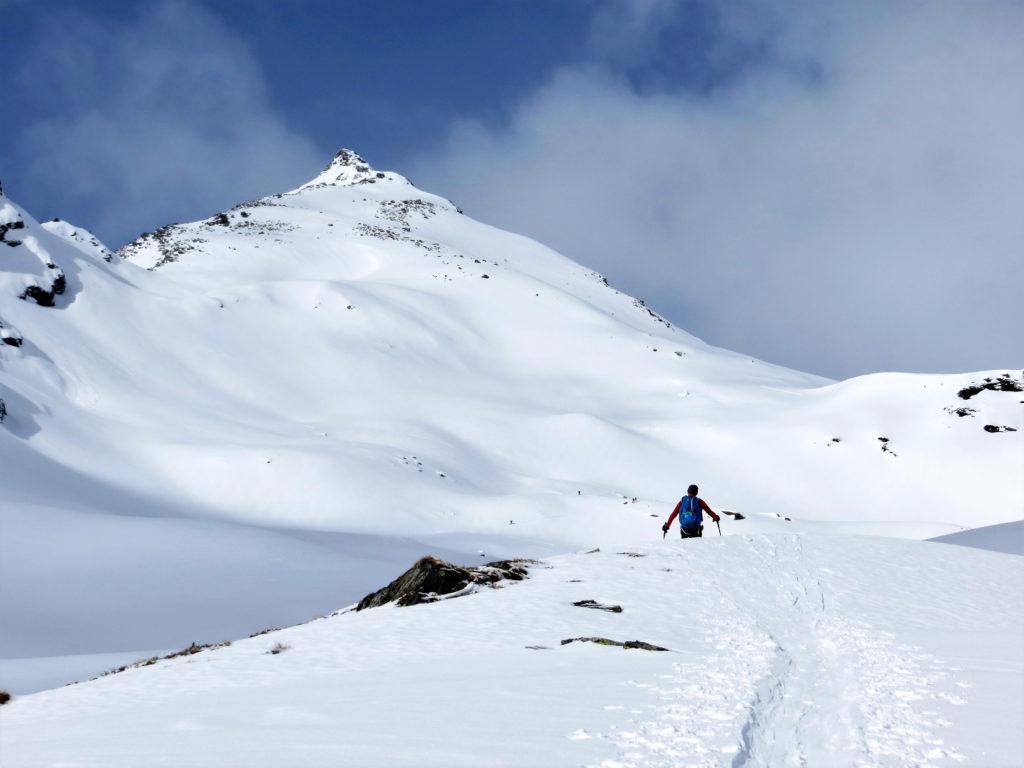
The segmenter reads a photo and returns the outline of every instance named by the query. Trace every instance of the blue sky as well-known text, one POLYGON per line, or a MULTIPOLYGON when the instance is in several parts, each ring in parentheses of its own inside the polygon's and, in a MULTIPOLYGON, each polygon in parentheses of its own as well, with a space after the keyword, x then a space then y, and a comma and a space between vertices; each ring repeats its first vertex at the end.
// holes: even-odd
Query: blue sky
POLYGON ((1024 160, 1018 136, 1024 135, 1024 7, 1017 3, 836 3, 693 0, 354 2, 185 1, 76 3, 0 0, 0 12, 20 22, 0 27, 0 66, 6 85, 0 120, 0 174, 8 194, 41 219, 57 215, 94 230, 113 247, 166 222, 199 218, 243 200, 294 186, 315 174, 338 146, 351 146, 377 166, 402 172, 423 188, 450 197, 477 218, 536 237, 596 270, 705 340, 787 365, 837 377, 878 370, 964 371, 1022 365, 1022 331, 992 307, 1013 307, 1024 275, 1024 160))

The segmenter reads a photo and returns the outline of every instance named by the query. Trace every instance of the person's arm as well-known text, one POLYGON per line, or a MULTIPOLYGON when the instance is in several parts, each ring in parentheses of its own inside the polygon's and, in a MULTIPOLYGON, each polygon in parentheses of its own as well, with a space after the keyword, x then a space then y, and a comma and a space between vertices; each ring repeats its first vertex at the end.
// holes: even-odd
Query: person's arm
POLYGON ((667 522, 663 526, 663 530, 666 531, 668 530, 678 514, 681 506, 682 500, 677 503, 667 522))
POLYGON ((719 515, 712 510, 703 499, 700 499, 700 503, 703 510, 708 513, 715 522, 718 522, 720 518, 719 515))

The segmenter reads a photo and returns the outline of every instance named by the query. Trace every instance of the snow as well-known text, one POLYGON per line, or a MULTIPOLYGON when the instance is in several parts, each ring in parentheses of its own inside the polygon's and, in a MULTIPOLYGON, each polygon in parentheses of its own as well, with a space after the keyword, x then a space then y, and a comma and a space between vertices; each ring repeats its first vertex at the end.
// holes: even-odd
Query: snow
POLYGON ((85 253, 92 256, 97 256, 109 262, 114 259, 114 253, 94 235, 86 229, 75 226, 63 220, 55 219, 39 224, 43 229, 65 240, 85 253))
POLYGON ((346 613, 72 687, 16 699, 0 711, 0 750, 9 766, 232 765, 529 765, 538 766, 1015 765, 1021 755, 1024 671, 1024 561, 1013 556, 912 541, 869 537, 742 533, 687 542, 675 538, 635 548, 635 558, 609 550, 552 557, 533 567, 528 580, 432 604, 346 613), (584 635, 649 642, 671 649, 668 654, 560 641, 584 635), (622 605, 622 614, 574 607, 571 603, 586 598, 622 605))
POLYGON ((930 540, 942 543, 981 548, 987 550, 1020 555, 1024 555, 1024 521, 1016 521, 1008 523, 981 527, 931 538, 930 540))
MULTIPOLYGON (((437 698, 435 731, 416 731, 436 761, 498 763, 525 748, 519 734, 540 734, 518 764, 672 761, 670 750, 704 744, 693 760, 772 764, 771 747, 819 756, 832 747, 878 760, 933 760, 923 751, 899 752, 878 718, 898 715, 900 750, 941 736, 938 717, 896 704, 906 692, 941 690, 957 652, 936 607, 949 573, 970 572, 967 587, 951 586, 956 612, 1006 639, 971 650, 999 681, 964 662, 965 681, 983 690, 956 718, 956 748, 965 754, 990 738, 993 701, 1020 712, 1018 627, 1008 614, 1020 563, 1010 556, 912 541, 1020 519, 1024 496, 1020 369, 922 376, 887 372, 836 383, 709 346, 540 243, 472 221, 451 204, 343 149, 322 174, 297 190, 241 204, 202 221, 165 226, 111 255, 88 231, 63 222, 40 224, 10 199, 0 196, 0 399, 6 412, 0 425, 0 686, 17 695, 0 713, 0 746, 29 766, 73 759, 132 764, 133 738, 89 740, 115 712, 132 712, 154 746, 159 722, 191 734, 164 762, 205 765, 204 746, 266 727, 252 742, 255 756, 265 738, 292 723, 296 760, 319 764, 343 747, 356 764, 384 763, 379 747, 392 741, 369 721, 391 719, 373 678, 408 698, 406 716, 437 698), (294 649, 265 658, 261 639, 70 688, 22 696, 93 674, 104 663, 301 622, 356 601, 428 552, 465 564, 517 555, 546 561, 529 583, 420 609, 339 616, 288 630, 327 653, 324 664, 294 649), (661 549, 660 525, 691 481, 713 507, 746 514, 688 550, 661 549), (629 624, 540 608, 564 596, 554 573, 577 570, 625 606, 629 624), (671 657, 576 644, 552 651, 523 651, 549 619, 569 636, 612 629, 675 649, 671 657), (748 580, 797 595, 833 563, 846 563, 823 588, 853 595, 821 616, 782 604, 748 580), (650 706, 681 714, 690 697, 707 711, 730 710, 729 719, 656 741, 650 706), (261 694, 243 706, 239 679, 277 669, 293 677, 274 681, 280 706, 261 694), (362 626, 376 649, 354 668, 329 647, 362 626), (874 578, 906 564, 930 575, 925 586, 883 590, 874 578), (707 646, 709 675, 678 638, 716 638, 725 633, 743 656, 707 646), (709 593, 669 579, 688 560, 720 575, 709 593), (443 714, 495 742, 494 761, 473 738, 456 739, 443 714), (359 735, 340 743, 322 726, 344 715, 359 735), (834 665, 838 657, 875 694, 861 699, 834 665), (940 661, 899 661, 899 644, 911 644, 940 661), (486 718, 497 704, 514 713, 500 734, 486 718), (55 713, 72 711, 67 739, 54 739, 55 713), (237 712, 205 710, 223 691, 237 712), (200 678, 215 667, 228 676, 208 690, 200 678), (877 656, 905 671, 894 677, 869 662, 877 656), (808 719, 830 723, 827 735, 806 733, 808 719), (650 552, 635 561, 606 554, 628 549, 650 552), (520 619, 501 630, 503 609, 520 610, 520 619), (980 596, 982 583, 1005 585, 998 596, 980 596), (589 562, 563 553, 602 548, 589 562), (802 700, 821 701, 822 715, 800 709, 802 700), (442 654, 411 651, 421 637, 442 654), (846 717, 863 740, 850 748, 846 717), (602 699, 612 709, 576 716, 602 699)), ((990 742, 1010 755, 1006 733, 990 742)))

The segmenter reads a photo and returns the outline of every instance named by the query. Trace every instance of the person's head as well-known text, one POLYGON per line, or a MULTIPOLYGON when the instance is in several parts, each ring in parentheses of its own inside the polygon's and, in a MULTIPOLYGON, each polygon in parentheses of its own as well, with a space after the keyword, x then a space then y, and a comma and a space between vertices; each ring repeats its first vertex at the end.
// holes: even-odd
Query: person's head
POLYGON ((699 490, 697 484, 691 484, 686 491, 689 496, 696 496, 699 490))

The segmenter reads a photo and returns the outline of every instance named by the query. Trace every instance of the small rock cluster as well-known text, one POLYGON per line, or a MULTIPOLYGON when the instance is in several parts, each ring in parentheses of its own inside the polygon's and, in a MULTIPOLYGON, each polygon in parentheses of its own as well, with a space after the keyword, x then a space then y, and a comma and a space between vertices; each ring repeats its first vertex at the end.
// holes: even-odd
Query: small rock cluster
POLYGON ((125 245, 116 252, 120 258, 130 259, 154 244, 161 256, 149 269, 154 270, 169 263, 175 262, 185 254, 195 250, 206 241, 198 237, 186 238, 187 229, 182 225, 178 224, 168 224, 152 232, 144 232, 135 240, 125 245))
POLYGON ((178 651, 162 656, 155 656, 136 662, 118 667, 104 672, 101 676, 106 676, 123 672, 129 669, 151 666, 162 660, 166 660, 196 654, 208 650, 213 650, 231 645, 231 641, 225 641, 217 643, 198 644, 194 642, 187 647, 178 651))
POLYGON ((356 606, 357 611, 395 603, 400 606, 409 606, 436 601, 468 592, 476 586, 495 586, 503 580, 520 581, 527 577, 527 566, 534 561, 523 560, 496 561, 480 566, 467 567, 455 565, 431 556, 425 556, 419 560, 407 571, 385 587, 364 597, 356 606))

